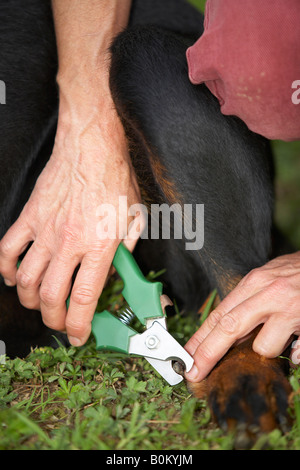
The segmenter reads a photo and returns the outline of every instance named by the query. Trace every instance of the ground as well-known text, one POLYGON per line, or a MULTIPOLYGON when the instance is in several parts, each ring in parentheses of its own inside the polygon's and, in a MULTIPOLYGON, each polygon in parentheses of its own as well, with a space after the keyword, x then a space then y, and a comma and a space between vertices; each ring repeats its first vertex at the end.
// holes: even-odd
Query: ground
MULTIPOLYGON (((199 402, 190 396, 184 383, 172 388, 155 373, 149 364, 143 359, 130 358, 114 353, 101 354, 96 351, 93 338, 84 347, 77 349, 72 347, 68 349, 62 346, 55 350, 50 348, 35 349, 26 359, 0 359, 0 450, 33 449, 69 450, 73 449, 146 450, 170 450, 233 449, 235 437, 224 433, 212 424, 205 401, 199 402)), ((296 248, 300 250, 300 142, 289 143, 273 142, 276 159, 276 191, 277 201, 275 215, 277 223, 296 248)), ((294 417, 294 425, 291 431, 284 435, 278 429, 267 435, 260 436, 252 449, 300 449, 300 371, 296 368, 290 378, 294 392, 290 410, 294 417)), ((200 325, 201 318, 188 317, 183 319, 178 313, 169 322, 170 331, 182 345, 200 325)), ((99 309, 105 307, 111 309, 122 303, 120 280, 113 280, 107 288, 100 301, 99 309)), ((202 8, 206 1, 190 0, 202 8)))

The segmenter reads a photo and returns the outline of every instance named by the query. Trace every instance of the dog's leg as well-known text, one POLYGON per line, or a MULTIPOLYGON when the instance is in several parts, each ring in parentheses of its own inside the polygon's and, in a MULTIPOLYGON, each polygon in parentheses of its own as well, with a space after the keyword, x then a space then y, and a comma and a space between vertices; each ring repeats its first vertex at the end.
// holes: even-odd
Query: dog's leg
MULTIPOLYGON (((204 246, 191 252, 186 250, 185 240, 154 240, 144 241, 146 252, 144 259, 148 268, 167 268, 165 280, 184 305, 197 309, 200 305, 201 289, 204 278, 207 286, 216 287, 222 300, 241 278, 252 269, 265 263, 270 256, 273 197, 271 171, 271 156, 268 141, 250 132, 240 120, 222 115, 216 100, 204 86, 193 86, 189 82, 185 57, 186 45, 172 33, 152 27, 136 27, 119 36, 112 48, 111 88, 116 106, 127 131, 133 160, 146 201, 186 204, 204 204, 204 246)), ((289 386, 280 360, 266 360, 252 351, 251 343, 247 342, 231 351, 208 378, 206 384, 212 411, 219 424, 226 426, 245 426, 250 433, 255 428, 266 430, 285 423, 289 386)), ((195 387, 195 394, 199 397, 200 389, 195 387)))
MULTIPOLYGON (((1 174, 0 197, 0 239, 7 230, 16 219, 30 195, 37 177, 51 154, 55 133, 57 109, 57 100, 56 79, 57 61, 56 46, 50 1, 30 0, 25 4, 20 0, 0 2, 0 41, 1 45, 0 64, 0 80, 5 83, 5 104, 0 105, 1 136, 0 143, 0 164, 1 174)), ((41 345, 54 341, 52 337, 53 332, 44 326, 39 312, 27 310, 20 305, 15 288, 6 288, 1 279, 0 294, 0 339, 5 342, 7 355, 24 355, 30 351, 30 346, 41 345)))

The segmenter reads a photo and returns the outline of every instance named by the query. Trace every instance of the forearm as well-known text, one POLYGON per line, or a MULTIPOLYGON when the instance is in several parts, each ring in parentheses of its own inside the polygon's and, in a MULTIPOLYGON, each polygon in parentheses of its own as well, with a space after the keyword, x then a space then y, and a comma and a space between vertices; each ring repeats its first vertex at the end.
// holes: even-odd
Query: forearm
POLYGON ((59 67, 58 70, 58 83, 66 81, 70 82, 74 81, 78 85, 85 85, 79 81, 90 76, 90 78, 96 73, 105 80, 108 76, 109 61, 108 50, 113 38, 127 26, 130 12, 131 0, 52 0, 53 13, 54 19, 58 52, 59 67))
MULTIPOLYGON (((123 129, 113 105, 109 87, 109 69, 110 61, 109 48, 115 36, 127 26, 130 12, 131 0, 52 0, 53 12, 56 35, 58 55, 58 68, 57 81, 59 88, 59 114, 57 134, 63 137, 69 131, 81 136, 85 136, 88 142, 91 129, 96 128, 98 133, 103 136, 105 142, 102 154, 102 160, 108 153, 108 147, 113 140, 115 140, 114 154, 125 155, 125 142, 123 129), (116 146, 121 149, 118 153, 116 146)), ((83 147, 86 142, 82 142, 83 147)))

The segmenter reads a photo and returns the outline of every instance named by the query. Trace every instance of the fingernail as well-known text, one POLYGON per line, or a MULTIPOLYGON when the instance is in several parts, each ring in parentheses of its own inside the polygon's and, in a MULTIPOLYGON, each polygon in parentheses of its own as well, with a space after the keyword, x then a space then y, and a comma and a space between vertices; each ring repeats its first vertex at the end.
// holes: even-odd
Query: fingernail
POLYGON ((10 281, 6 279, 4 279, 4 281, 5 285, 10 287, 13 286, 13 283, 10 281))
POLYGON ((192 381, 194 380, 198 377, 199 373, 199 371, 196 365, 193 365, 192 369, 187 373, 186 372, 185 377, 188 381, 192 381))
POLYGON ((78 338, 71 336, 68 337, 70 344, 76 347, 77 347, 82 345, 82 341, 78 338))

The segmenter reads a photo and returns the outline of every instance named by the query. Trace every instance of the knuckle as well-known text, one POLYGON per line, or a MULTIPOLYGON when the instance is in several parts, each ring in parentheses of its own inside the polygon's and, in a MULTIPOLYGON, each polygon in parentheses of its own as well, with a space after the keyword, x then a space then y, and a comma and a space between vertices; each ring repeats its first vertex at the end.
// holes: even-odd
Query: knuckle
POLYGON ((16 283, 17 283, 19 287, 26 289, 34 286, 35 285, 35 281, 32 275, 26 273, 22 271, 18 270, 16 274, 16 283))
POLYGON ((51 287, 42 285, 40 289, 40 299, 43 304, 48 307, 50 307, 54 306, 58 304, 57 294, 51 287))
POLYGON ((73 246, 77 244, 81 237, 79 227, 73 224, 64 224, 61 229, 61 240, 63 245, 69 246, 73 246))
POLYGON ((12 250, 12 246, 10 242, 5 240, 2 240, 0 243, 0 255, 4 257, 8 257, 10 254, 12 250))
POLYGON ((214 360, 214 353, 211 349, 207 347, 207 344, 205 347, 200 345, 197 351, 197 356, 200 361, 205 363, 207 364, 211 364, 214 360))
POLYGON ((72 294, 72 300, 76 303, 80 305, 88 305, 96 300, 95 292, 88 286, 82 285, 75 288, 73 289, 72 294))
MULTIPOLYGON (((278 317, 282 325, 288 325, 290 326, 299 324, 299 315, 300 297, 298 293, 290 292, 285 295, 277 295, 278 299, 276 303, 279 314, 273 314, 273 317, 278 317)), ((275 288, 277 293, 282 289, 275 288)), ((275 298, 275 294, 271 297, 275 298)))
POLYGON ((101 267, 101 262, 102 262, 104 258, 103 257, 104 254, 100 246, 98 250, 88 251, 85 257, 88 262, 88 267, 90 272, 93 274, 97 273, 99 271, 99 267, 101 267))
POLYGON ((254 268, 243 278, 245 279, 241 281, 243 282, 244 280, 244 283, 253 284, 258 282, 260 278, 261 272, 262 271, 258 268, 254 268))
POLYGON ((229 314, 224 315, 221 319, 218 324, 220 329, 223 334, 231 336, 235 336, 236 335, 238 331, 239 325, 238 319, 233 315, 229 313, 229 314))
POLYGON ((209 328, 212 329, 218 324, 222 317, 222 313, 217 310, 215 310, 211 312, 207 318, 207 323, 209 328))
POLYGON ((277 293, 282 291, 286 291, 289 288, 290 284, 289 279, 285 277, 279 277, 273 281, 271 285, 273 290, 277 293))

